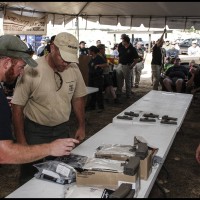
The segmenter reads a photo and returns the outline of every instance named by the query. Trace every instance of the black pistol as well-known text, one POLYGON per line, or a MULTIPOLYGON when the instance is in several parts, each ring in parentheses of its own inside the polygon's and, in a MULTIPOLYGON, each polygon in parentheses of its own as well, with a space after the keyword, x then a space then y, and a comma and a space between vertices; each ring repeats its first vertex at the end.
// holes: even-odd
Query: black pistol
POLYGON ((177 118, 171 117, 167 116, 169 115, 166 115, 162 116, 162 119, 165 120, 170 120, 177 121, 177 118))
POLYGON ((138 117, 140 115, 137 113, 135 113, 131 111, 129 112, 124 112, 124 114, 130 116, 134 117, 138 117))
POLYGON ((131 192, 132 188, 132 184, 126 183, 122 183, 113 193, 109 195, 109 198, 124 198, 131 192))
POLYGON ((162 119, 160 122, 160 123, 167 124, 173 124, 177 125, 177 122, 173 120, 162 119))
POLYGON ((143 117, 145 117, 158 118, 159 116, 159 115, 151 113, 150 113, 143 114, 143 117))
POLYGON ((155 122, 157 121, 153 118, 143 117, 145 118, 140 118, 140 121, 145 122, 155 122))
POLYGON ((140 165, 140 159, 139 157, 131 156, 133 157, 129 157, 128 162, 124 164, 124 174, 134 176, 138 170, 138 169, 140 165))
POLYGON ((141 160, 143 160, 147 157, 148 153, 148 147, 147 143, 138 143, 136 149, 136 157, 140 157, 141 160))
POLYGON ((117 116, 117 119, 130 120, 134 119, 130 116, 123 115, 125 116, 117 116))

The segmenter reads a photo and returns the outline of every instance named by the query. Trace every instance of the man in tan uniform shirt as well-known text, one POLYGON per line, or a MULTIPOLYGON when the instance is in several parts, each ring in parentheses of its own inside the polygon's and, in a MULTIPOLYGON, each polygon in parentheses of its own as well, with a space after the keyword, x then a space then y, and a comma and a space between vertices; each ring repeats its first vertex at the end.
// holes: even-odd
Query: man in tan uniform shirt
POLYGON ((78 40, 71 34, 64 32, 57 34, 54 41, 51 45, 51 53, 37 59, 38 66, 35 68, 25 67, 23 75, 18 79, 12 101, 13 107, 13 119, 16 138, 19 143, 25 144, 36 144, 47 143, 59 138, 65 138, 70 137, 70 131, 67 123, 71 112, 71 104, 78 121, 78 127, 75 133, 75 139, 82 140, 85 138, 85 117, 84 113, 85 107, 85 101, 84 96, 87 95, 87 89, 80 71, 76 63, 78 63, 78 40))

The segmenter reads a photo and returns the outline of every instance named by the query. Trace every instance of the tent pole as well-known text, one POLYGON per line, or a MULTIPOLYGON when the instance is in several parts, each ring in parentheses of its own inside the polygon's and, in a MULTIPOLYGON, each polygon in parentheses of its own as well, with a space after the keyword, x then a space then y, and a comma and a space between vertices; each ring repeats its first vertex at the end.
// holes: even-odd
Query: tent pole
POLYGON ((148 49, 148 53, 151 53, 151 34, 149 34, 149 42, 148 49))
POLYGON ((79 42, 79 17, 77 15, 76 19, 77 31, 77 38, 79 42))

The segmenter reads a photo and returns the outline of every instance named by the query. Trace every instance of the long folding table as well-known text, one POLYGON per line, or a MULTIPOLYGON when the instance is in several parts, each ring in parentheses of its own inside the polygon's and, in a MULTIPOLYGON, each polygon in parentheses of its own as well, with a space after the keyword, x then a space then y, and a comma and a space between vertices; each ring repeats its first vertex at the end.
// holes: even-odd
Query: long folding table
MULTIPOLYGON (((158 91, 151 91, 118 115, 122 114, 126 111, 134 111, 142 113, 147 112, 156 113, 160 115, 169 115, 178 118, 177 125, 171 124, 161 124, 159 119, 152 123, 140 123, 140 121, 135 121, 128 124, 125 120, 121 121, 115 119, 116 117, 113 118, 113 123, 109 124, 91 137, 82 143, 72 151, 72 153, 93 157, 97 147, 103 144, 122 144, 133 145, 134 136, 142 136, 148 143, 158 148, 157 156, 161 158, 162 162, 154 166, 148 180, 141 180, 141 186, 137 198, 147 198, 152 188, 169 151, 176 135, 180 128, 189 107, 193 96, 189 94, 169 93, 158 91)), ((61 185, 33 178, 16 190, 7 196, 7 198, 61 198, 65 197, 66 186, 61 185)))

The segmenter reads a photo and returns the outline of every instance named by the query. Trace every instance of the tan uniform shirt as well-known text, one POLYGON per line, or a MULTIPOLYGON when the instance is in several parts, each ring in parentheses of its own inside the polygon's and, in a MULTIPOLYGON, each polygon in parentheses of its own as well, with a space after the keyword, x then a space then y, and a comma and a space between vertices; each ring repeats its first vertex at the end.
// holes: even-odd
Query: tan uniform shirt
POLYGON ((12 101, 13 104, 24 106, 24 115, 33 121, 39 124, 49 126, 54 126, 62 123, 68 121, 71 111, 71 102, 72 98, 81 97, 87 95, 87 89, 84 82, 82 75, 77 65, 73 63, 69 68, 60 74, 63 80, 63 83, 61 89, 57 91, 57 86, 55 78, 55 74, 52 68, 48 65, 44 56, 37 59, 38 65, 35 69, 28 66, 25 67, 24 74, 18 79, 12 101))

